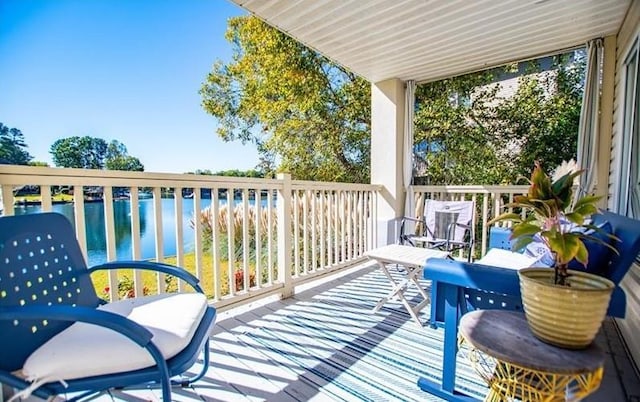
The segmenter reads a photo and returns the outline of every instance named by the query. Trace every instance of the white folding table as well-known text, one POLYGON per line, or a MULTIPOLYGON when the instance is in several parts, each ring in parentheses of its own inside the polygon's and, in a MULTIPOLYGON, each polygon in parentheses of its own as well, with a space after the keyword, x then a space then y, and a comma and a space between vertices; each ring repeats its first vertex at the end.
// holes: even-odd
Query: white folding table
POLYGON ((373 311, 378 312, 386 302, 393 298, 398 298, 418 325, 423 326, 418 316, 419 312, 430 303, 430 297, 422 287, 418 281, 418 275, 421 274, 427 259, 432 258, 447 258, 450 254, 445 251, 394 244, 385 246, 368 251, 364 253, 368 258, 376 261, 382 271, 389 280, 393 287, 391 291, 377 303, 373 311), (414 306, 411 306, 404 294, 411 282, 415 285, 423 300, 414 306), (390 262, 404 266, 404 277, 401 281, 396 281, 389 272, 387 266, 390 262))

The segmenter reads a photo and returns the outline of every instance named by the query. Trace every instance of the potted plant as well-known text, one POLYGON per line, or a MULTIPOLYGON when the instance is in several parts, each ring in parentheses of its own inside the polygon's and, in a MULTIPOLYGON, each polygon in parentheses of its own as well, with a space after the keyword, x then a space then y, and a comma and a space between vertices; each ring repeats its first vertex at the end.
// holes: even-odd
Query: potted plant
POLYGON ((549 250, 552 269, 535 267, 522 269, 518 271, 524 309, 530 329, 541 340, 562 347, 578 349, 589 345, 597 333, 605 316, 614 284, 606 278, 580 271, 568 269, 569 263, 574 259, 586 267, 589 259, 589 253, 584 241, 597 242, 617 252, 607 241, 616 237, 605 232, 603 241, 601 234, 603 229, 590 223, 590 216, 598 212, 596 204, 601 197, 589 194, 574 200, 573 193, 574 180, 583 170, 570 170, 552 180, 537 161, 529 183, 528 194, 515 197, 505 208, 520 208, 520 213, 506 212, 489 222, 508 221, 513 223, 511 236, 513 250, 521 250, 536 240, 549 250))

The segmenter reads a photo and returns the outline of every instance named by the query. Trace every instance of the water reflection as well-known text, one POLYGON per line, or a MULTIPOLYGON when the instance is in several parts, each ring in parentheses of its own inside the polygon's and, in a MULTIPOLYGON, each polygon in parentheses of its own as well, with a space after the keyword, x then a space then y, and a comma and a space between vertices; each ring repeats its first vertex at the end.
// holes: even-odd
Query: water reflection
MULTIPOLYGON (((88 259, 89 266, 106 262, 106 234, 103 202, 85 203, 85 221, 88 259)), ((130 260, 134 258, 132 250, 131 215, 131 205, 130 200, 115 200, 113 205, 116 251, 116 260, 130 260)), ((139 199, 140 249, 142 259, 156 259, 156 244, 153 199, 139 199)), ((174 200, 170 198, 163 198, 161 202, 161 223, 162 243, 157 246, 164 257, 176 255, 176 214, 174 200)), ((190 227, 190 221, 194 215, 194 209, 193 202, 189 202, 185 199, 180 217, 183 227, 183 246, 186 253, 194 250, 195 240, 194 230, 190 227)), ((75 225, 73 204, 53 204, 53 211, 63 214, 75 225)), ((40 212, 40 205, 34 205, 15 208, 16 215, 40 212)), ((211 199, 201 199, 201 209, 211 206, 211 199)), ((226 200, 220 200, 221 206, 226 204, 226 200)), ((262 205, 266 207, 266 200, 262 199, 262 205)), ((233 202, 237 205, 241 200, 237 199, 233 202)), ((250 199, 250 205, 255 202, 250 199)))
MULTIPOLYGON (((107 261, 106 254, 106 235, 103 202, 85 203, 85 221, 89 266, 107 261)), ((116 251, 117 259, 132 259, 131 204, 129 200, 116 200, 113 205, 116 251)), ((141 258, 148 259, 156 257, 154 210, 152 199, 139 200, 141 258)), ((162 215, 162 239, 161 251, 164 256, 176 255, 175 223, 176 216, 173 199, 161 199, 162 215)), ((193 251, 194 234, 189 224, 190 220, 193 216, 193 203, 184 203, 181 217, 184 228, 184 246, 186 251, 193 251)), ((57 204, 53 206, 53 211, 63 214, 75 225, 73 204, 57 204)), ((15 209, 17 215, 31 213, 40 212, 40 206, 33 206, 19 207, 15 209)), ((203 208, 211 203, 203 199, 202 204, 203 208)))

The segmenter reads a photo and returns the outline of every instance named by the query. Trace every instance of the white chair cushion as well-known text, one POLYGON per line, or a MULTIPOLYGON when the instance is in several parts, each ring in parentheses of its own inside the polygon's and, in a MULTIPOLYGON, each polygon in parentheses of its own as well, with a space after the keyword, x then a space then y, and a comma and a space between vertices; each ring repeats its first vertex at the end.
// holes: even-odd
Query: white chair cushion
MULTIPOLYGON (((140 369, 155 365, 153 359, 146 349, 142 348, 125 336, 103 327, 84 323, 75 323, 51 339, 31 354, 24 364, 23 373, 30 382, 45 379, 65 380, 140 369)), ((163 294, 122 300, 99 307, 100 310, 112 312, 126 317, 147 328, 153 335, 152 341, 167 359, 176 355, 189 344, 205 312, 207 305, 206 297, 199 293, 182 293, 180 294, 163 294)))
POLYGON ((537 258, 529 256, 524 254, 496 248, 492 248, 485 255, 474 263, 485 265, 518 270, 519 269, 529 267, 536 265, 538 261, 537 258))

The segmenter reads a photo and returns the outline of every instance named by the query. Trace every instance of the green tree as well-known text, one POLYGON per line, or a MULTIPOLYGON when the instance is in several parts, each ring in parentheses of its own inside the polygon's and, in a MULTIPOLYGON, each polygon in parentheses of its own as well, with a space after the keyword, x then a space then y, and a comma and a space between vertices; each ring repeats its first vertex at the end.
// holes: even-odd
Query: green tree
POLYGON ((204 175, 214 175, 214 174, 210 169, 200 170, 202 169, 198 169, 194 172, 188 172, 189 174, 204 175))
POLYGON ((76 136, 56 140, 52 145, 50 149, 54 164, 59 167, 74 168, 97 169, 103 169, 105 156, 107 149, 107 143, 104 139, 85 136, 82 137, 76 136))
POLYGON ((24 138, 24 136, 20 130, 15 128, 10 128, 2 123, 0 123, 0 162, 8 164, 27 165, 33 158, 26 149, 27 147, 24 138))
POLYGON ((43 167, 49 167, 49 165, 47 162, 41 161, 31 161, 27 164, 30 166, 43 167))
POLYGON ((209 169, 202 170, 198 169, 194 172, 187 172, 188 174, 205 175, 225 176, 230 177, 242 177, 259 178, 263 178, 264 176, 262 172, 254 169, 244 171, 236 169, 226 170, 219 171, 213 172, 209 169))
POLYGON ((236 169, 231 169, 233 170, 218 171, 212 174, 219 176, 239 177, 260 178, 264 178, 263 174, 259 171, 254 169, 243 171, 236 169))
POLYGON ((144 171, 144 166, 138 158, 129 155, 125 145, 116 140, 112 140, 108 145, 105 157, 105 165, 106 169, 111 170, 134 171, 144 171))
POLYGON ((107 170, 135 171, 144 171, 144 166, 138 158, 131 156, 120 156, 113 159, 107 160, 105 166, 107 170))
POLYGON ((557 166, 564 160, 576 158, 577 134, 583 87, 584 59, 578 52, 576 55, 562 55, 552 59, 552 65, 543 68, 537 63, 514 65, 418 86, 416 93, 416 147, 423 162, 424 176, 418 181, 432 184, 498 184, 513 183, 521 176, 528 177, 537 159, 547 166, 557 166), (519 77, 516 91, 507 97, 499 94, 499 82, 506 77, 514 77, 514 67, 521 73, 524 69, 527 73, 519 77))
POLYGON ((108 143, 103 139, 87 136, 74 136, 56 140, 51 147, 50 152, 53 158, 54 164, 59 167, 97 169, 121 170, 134 171, 143 171, 144 167, 138 158, 129 155, 125 145, 115 140, 108 143))
MULTIPOLYGON (((559 165, 562 161, 576 158, 579 120, 583 93, 583 83, 585 64, 583 52, 578 52, 575 59, 566 54, 554 58, 554 69, 542 74, 528 75, 520 78, 518 88, 514 96, 499 105, 496 109, 496 118, 493 125, 493 130, 501 135, 496 139, 497 146, 505 149, 514 148, 518 151, 505 156, 502 161, 520 176, 529 177, 535 161, 541 161, 542 165, 552 168, 559 165)), ((531 68, 536 72, 536 65, 531 68)))
POLYGON ((226 37, 233 45, 233 59, 227 65, 217 60, 200 91, 203 108, 219 120, 217 134, 226 141, 236 140, 255 143, 262 158, 262 165, 269 166, 278 162, 278 170, 290 172, 295 179, 305 179, 352 182, 369 182, 370 112, 370 83, 252 16, 244 16, 230 19, 226 37))
POLYGON ((277 169, 273 160, 266 158, 263 154, 259 158, 259 162, 255 168, 261 173, 262 177, 268 178, 272 178, 276 176, 277 169))
POLYGON ((416 90, 415 139, 422 160, 424 172, 418 183, 427 184, 470 184, 499 182, 506 173, 505 169, 500 165, 496 151, 491 141, 492 132, 486 128, 485 123, 492 111, 485 100, 494 99, 497 89, 492 83, 496 75, 492 72, 483 72, 476 74, 449 79, 418 86, 416 90))

